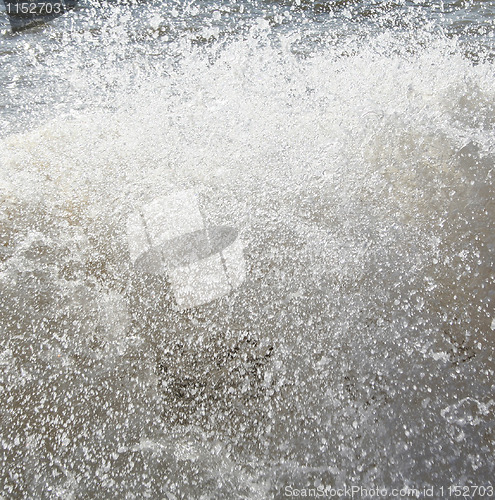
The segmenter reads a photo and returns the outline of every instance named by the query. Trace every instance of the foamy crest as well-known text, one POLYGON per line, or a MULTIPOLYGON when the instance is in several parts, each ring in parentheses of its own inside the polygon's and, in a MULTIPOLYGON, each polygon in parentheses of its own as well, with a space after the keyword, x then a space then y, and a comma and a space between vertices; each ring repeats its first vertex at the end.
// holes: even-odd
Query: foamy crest
POLYGON ((298 52, 304 25, 281 34, 262 22, 250 31, 199 44, 188 39, 152 45, 146 50, 124 30, 110 34, 100 25, 105 57, 92 54, 97 36, 90 32, 67 34, 54 53, 38 56, 36 64, 68 83, 60 93, 60 114, 25 132, 5 136, 0 143, 1 333, 5 424, 2 428, 3 471, 10 471, 4 492, 37 496, 104 494, 200 498, 202 493, 220 498, 269 498, 287 484, 391 484, 456 484, 463 480, 479 484, 491 476, 493 441, 488 429, 491 411, 481 412, 459 429, 458 401, 486 401, 493 379, 493 264, 495 211, 493 185, 494 70, 492 62, 471 63, 455 41, 418 31, 416 44, 403 33, 325 39, 310 52, 298 52), (182 314, 171 306, 172 292, 166 278, 136 271, 130 259, 125 223, 138 207, 190 187, 198 192, 210 226, 237 226, 246 245, 247 281, 229 295, 182 314))

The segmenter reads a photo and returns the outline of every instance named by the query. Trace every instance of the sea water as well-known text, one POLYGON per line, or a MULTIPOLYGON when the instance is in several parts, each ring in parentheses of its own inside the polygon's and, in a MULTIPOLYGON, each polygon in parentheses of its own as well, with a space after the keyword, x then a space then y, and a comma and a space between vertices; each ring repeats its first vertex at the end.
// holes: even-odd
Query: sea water
POLYGON ((267 499, 306 495, 348 498, 398 497, 408 487, 412 496, 450 498, 459 491, 467 498, 491 498, 495 469, 495 292, 494 273, 495 2, 476 1, 173 1, 80 3, 77 9, 45 25, 12 35, 4 9, 0 17, 0 498, 267 499), (235 227, 244 243, 247 277, 243 285, 220 300, 184 311, 176 309, 166 276, 145 274, 131 265, 125 227, 129 216, 142 204, 185 189, 195 189, 208 224, 235 227))

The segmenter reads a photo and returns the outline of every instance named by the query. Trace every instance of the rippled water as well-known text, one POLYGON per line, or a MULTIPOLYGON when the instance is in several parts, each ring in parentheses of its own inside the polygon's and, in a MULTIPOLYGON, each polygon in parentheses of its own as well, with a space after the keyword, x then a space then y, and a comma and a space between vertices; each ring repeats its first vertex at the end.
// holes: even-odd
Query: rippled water
POLYGON ((492 485, 495 476, 494 305, 495 202, 494 189, 495 72, 493 67, 495 7, 494 1, 395 2, 303 1, 87 4, 49 24, 13 35, 0 11, 0 481, 2 498, 250 498, 283 498, 295 488, 435 488, 435 498, 449 498, 448 486, 492 485), (191 187, 197 192, 208 223, 236 227, 244 242, 248 272, 245 284, 223 299, 181 313, 175 309, 166 277, 141 273, 131 265, 125 231, 127 217, 142 203, 191 187))

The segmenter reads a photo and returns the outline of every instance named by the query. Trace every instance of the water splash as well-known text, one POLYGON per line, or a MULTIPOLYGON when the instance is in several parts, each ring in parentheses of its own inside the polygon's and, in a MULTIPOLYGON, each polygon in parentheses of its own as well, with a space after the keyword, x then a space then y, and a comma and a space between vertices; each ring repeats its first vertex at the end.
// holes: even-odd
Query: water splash
MULTIPOLYGON (((492 411, 479 411, 469 426, 459 424, 460 401, 486 401, 493 388, 493 219, 493 63, 467 59, 462 43, 428 31, 340 32, 341 38, 309 25, 248 16, 244 30, 198 36, 199 23, 185 26, 181 11, 147 25, 132 6, 105 10, 94 26, 66 33, 56 28, 34 33, 17 55, 7 54, 7 74, 25 75, 22 64, 30 68, 30 81, 11 85, 19 127, 12 126, 8 109, 2 121, 0 246, 2 400, 1 464, 3 495, 47 498, 104 495, 146 497, 276 498, 284 485, 401 484, 455 484, 464 479, 482 485, 493 476, 492 411), (209 225, 238 226, 246 244, 247 282, 229 296, 186 313, 175 311, 164 278, 135 272, 129 257, 125 222, 138 206, 175 190, 196 188, 209 208, 209 225), (29 89, 45 90, 37 106, 20 106, 29 89)), ((212 28, 225 16, 218 5, 211 22, 212 28)))

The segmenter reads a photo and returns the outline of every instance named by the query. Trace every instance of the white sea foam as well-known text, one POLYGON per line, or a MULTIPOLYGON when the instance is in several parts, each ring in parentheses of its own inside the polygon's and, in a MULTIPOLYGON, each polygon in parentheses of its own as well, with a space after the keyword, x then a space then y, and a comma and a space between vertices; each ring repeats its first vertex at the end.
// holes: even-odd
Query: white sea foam
POLYGON ((57 84, 61 113, 23 132, 4 135, 0 143, 1 327, 3 411, 2 438, 5 493, 51 498, 60 490, 66 495, 115 495, 232 498, 269 498, 286 485, 359 483, 365 485, 469 481, 482 484, 493 466, 487 411, 462 429, 467 436, 461 451, 455 438, 459 418, 441 418, 460 401, 486 401, 493 379, 493 265, 495 208, 493 186, 494 71, 492 62, 473 64, 454 41, 419 32, 417 44, 406 46, 401 34, 387 34, 341 43, 332 39, 301 56, 296 50, 301 34, 298 30, 276 36, 264 25, 249 34, 200 47, 180 42, 140 56, 126 33, 103 34, 105 57, 90 55, 96 39, 89 32, 71 34, 66 50, 43 55, 28 48, 36 68, 53 71, 69 89, 57 84), (198 191, 212 224, 239 227, 246 247, 247 281, 229 296, 184 315, 172 309, 170 286, 163 278, 134 271, 127 246, 126 222, 137 206, 188 187, 198 191))

